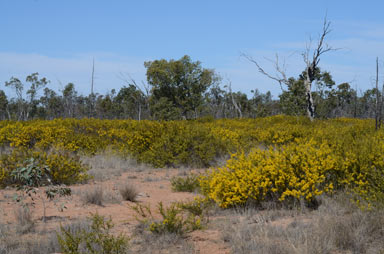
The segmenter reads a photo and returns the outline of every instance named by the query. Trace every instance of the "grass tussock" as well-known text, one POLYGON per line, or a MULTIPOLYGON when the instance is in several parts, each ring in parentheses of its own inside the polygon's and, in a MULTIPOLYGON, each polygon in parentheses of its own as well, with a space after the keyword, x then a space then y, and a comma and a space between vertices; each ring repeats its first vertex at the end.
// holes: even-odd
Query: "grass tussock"
POLYGON ((314 254, 351 253, 355 254, 374 253, 384 253, 384 211, 380 210, 363 211, 347 202, 345 198, 335 198, 323 198, 320 206, 318 210, 310 211, 304 211, 294 214, 290 210, 244 211, 238 211, 232 210, 232 214, 230 223, 225 223, 223 230, 223 234, 224 240, 228 242, 232 249, 233 253, 247 253, 257 254, 261 253, 292 254, 314 254))
POLYGON ((123 199, 123 200, 127 201, 136 202, 137 196, 138 196, 138 192, 136 188, 131 184, 126 184, 121 186, 120 186, 119 190, 121 195, 123 199))
POLYGON ((113 177, 119 177, 124 172, 135 166, 136 164, 134 161, 120 157, 115 155, 111 152, 107 152, 99 154, 92 156, 86 156, 82 158, 82 161, 91 167, 90 171, 89 169, 89 173, 93 178, 94 180, 99 181, 103 181, 111 179, 113 177))
POLYGON ((30 254, 53 253, 60 253, 60 248, 57 240, 56 233, 52 231, 46 232, 37 232, 32 234, 28 234, 26 238, 16 231, 13 231, 10 227, 6 227, 7 231, 2 233, 2 227, 0 224, 0 254, 23 254, 27 253, 30 254))
POLYGON ((130 253, 151 254, 164 254, 175 253, 184 254, 197 253, 192 243, 188 242, 186 238, 181 236, 177 234, 164 234, 158 235, 150 232, 141 224, 135 228, 134 237, 131 242, 130 253))
POLYGON ((81 198, 83 203, 87 205, 88 204, 92 204, 102 206, 104 201, 104 199, 103 190, 101 186, 95 186, 97 187, 92 187, 87 189, 82 192, 81 193, 81 198))
POLYGON ((28 207, 20 206, 15 211, 16 227, 16 231, 21 234, 23 234, 31 232, 34 230, 35 224, 33 220, 32 211, 28 207))

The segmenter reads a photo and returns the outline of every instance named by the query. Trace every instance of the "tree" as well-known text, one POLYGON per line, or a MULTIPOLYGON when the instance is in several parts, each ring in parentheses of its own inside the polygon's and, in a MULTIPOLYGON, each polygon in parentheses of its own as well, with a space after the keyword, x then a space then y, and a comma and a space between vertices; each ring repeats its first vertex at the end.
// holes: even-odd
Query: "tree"
POLYGON ((262 93, 257 89, 253 90, 250 91, 254 94, 250 100, 250 117, 256 118, 257 117, 262 117, 269 116, 274 114, 272 106, 273 106, 273 104, 272 95, 270 91, 264 94, 262 93))
POLYGON ((39 73, 34 73, 26 77, 26 82, 30 83, 30 87, 26 92, 29 98, 29 102, 27 105, 26 115, 25 120, 28 120, 30 115, 34 115, 35 114, 37 110, 37 106, 39 102, 36 97, 38 92, 40 89, 45 87, 50 81, 48 80, 44 77, 39 79, 39 73))
POLYGON ((297 80, 293 78, 290 78, 288 83, 287 84, 288 90, 284 91, 283 92, 279 97, 280 99, 280 105, 283 113, 288 115, 292 115, 299 116, 304 115, 306 111, 306 105, 307 103, 305 97, 305 93, 304 82, 301 78, 297 80))
POLYGON ((25 101, 23 97, 24 86, 22 82, 17 78, 13 77, 11 77, 10 81, 5 82, 5 86, 8 87, 10 87, 14 89, 16 94, 17 114, 16 119, 19 120, 23 120, 25 111, 25 101))
POLYGON ((63 101, 61 97, 57 95, 55 91, 51 89, 45 87, 44 91, 44 95, 40 98, 40 103, 42 104, 42 108, 41 106, 39 112, 39 117, 47 119, 52 119, 56 118, 61 117, 63 116, 64 108, 63 101))
MULTIPOLYGON (((311 121, 315 118, 315 106, 313 101, 312 92, 312 83, 316 78, 316 74, 320 60, 320 58, 323 54, 328 52, 334 49, 324 42, 327 35, 331 32, 330 27, 330 23, 325 17, 323 25, 322 32, 315 48, 311 50, 311 40, 303 54, 302 52, 303 59, 306 65, 303 78, 303 86, 305 90, 306 107, 306 111, 308 116, 311 121)), ((278 75, 272 75, 266 72, 258 63, 258 62, 248 55, 242 54, 248 60, 255 64, 259 72, 268 77, 278 82, 282 88, 283 83, 288 86, 291 84, 287 76, 283 67, 279 63, 279 59, 276 55, 275 68, 278 75)))
POLYGON ((218 77, 213 70, 202 68, 200 61, 193 62, 189 56, 185 55, 181 59, 177 60, 172 59, 168 61, 164 59, 146 62, 143 64, 147 69, 147 81, 152 87, 152 91, 151 100, 153 105, 161 101, 162 105, 166 105, 174 107, 179 111, 184 119, 193 117, 196 118, 199 114, 198 109, 203 104, 204 94, 211 85, 218 81, 218 77), (160 98, 166 98, 169 103, 165 103, 164 99, 160 98))
POLYGON ((146 104, 146 99, 144 93, 140 90, 139 90, 135 84, 129 84, 127 88, 127 86, 122 87, 115 98, 115 102, 117 106, 117 112, 120 117, 125 118, 130 118, 134 119, 141 120, 142 116, 143 109, 146 104))
POLYGON ((0 90, 0 120, 5 120, 6 118, 10 118, 10 117, 8 109, 8 100, 6 95, 4 91, 2 90, 0 90))
POLYGON ((77 92, 76 91, 73 83, 68 83, 62 92, 63 99, 65 112, 64 115, 66 117, 74 117, 75 110, 74 105, 75 107, 75 101, 77 96, 77 92))

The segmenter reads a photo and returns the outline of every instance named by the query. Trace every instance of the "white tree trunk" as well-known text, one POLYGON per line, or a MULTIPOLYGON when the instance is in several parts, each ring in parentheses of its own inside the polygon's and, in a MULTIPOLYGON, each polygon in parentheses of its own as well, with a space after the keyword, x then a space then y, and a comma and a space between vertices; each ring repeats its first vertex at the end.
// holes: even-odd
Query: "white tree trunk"
POLYGON ((312 94, 311 91, 311 83, 309 79, 309 77, 307 77, 307 78, 304 82, 305 87, 306 91, 307 103, 307 114, 310 120, 313 121, 315 116, 315 111, 312 94))

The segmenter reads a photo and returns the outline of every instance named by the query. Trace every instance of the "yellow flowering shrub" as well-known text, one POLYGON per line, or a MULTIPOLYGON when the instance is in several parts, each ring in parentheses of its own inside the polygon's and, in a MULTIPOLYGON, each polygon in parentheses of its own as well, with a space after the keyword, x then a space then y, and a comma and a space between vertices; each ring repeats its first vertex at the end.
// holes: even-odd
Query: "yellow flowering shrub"
MULTIPOLYGON (((223 208, 238 205, 243 205, 250 200, 257 202, 268 200, 282 202, 303 199, 310 203, 315 201, 316 196, 336 190, 345 189, 355 194, 355 198, 358 203, 363 201, 368 206, 384 201, 384 131, 374 131, 372 121, 367 120, 335 119, 326 121, 317 121, 313 123, 307 123, 301 124, 310 128, 304 131, 305 135, 294 134, 295 131, 300 130, 303 126, 299 126, 292 131, 287 130, 279 133, 280 137, 287 137, 286 132, 293 136, 286 142, 269 142, 274 145, 263 149, 254 149, 247 153, 243 151, 234 154, 224 167, 213 169, 200 179, 201 188, 207 197, 215 201, 223 208)), ((270 134, 272 130, 265 130, 264 135, 270 134)))
POLYGON ((338 162, 329 146, 321 144, 318 148, 313 140, 307 143, 287 145, 277 149, 271 147, 266 150, 257 149, 253 150, 246 156, 243 152, 234 154, 224 167, 212 170, 207 176, 201 178, 200 184, 203 191, 209 198, 217 202, 220 206, 224 208, 237 205, 242 205, 251 200, 258 202, 269 200, 283 201, 289 199, 299 199, 303 198, 309 202, 316 196, 333 190, 333 181, 338 179, 333 179, 333 172, 337 171, 338 167, 338 162))
MULTIPOLYGON (((217 158, 233 154, 225 167, 215 169, 202 180, 202 186, 208 196, 224 207, 243 204, 250 199, 260 201, 268 199, 287 201, 294 199, 302 199, 312 202, 317 195, 339 189, 346 189, 356 194, 359 202, 373 202, 383 199, 384 180, 384 130, 376 131, 372 120, 342 118, 338 119, 309 121, 306 117, 275 116, 255 119, 206 119, 182 121, 154 121, 79 119, 36 120, 23 122, 11 121, 0 121, 0 147, 17 151, 30 149, 29 153, 38 153, 57 170, 55 178, 59 181, 69 182, 73 175, 80 182, 84 172, 76 162, 75 155, 92 155, 108 149, 123 157, 130 157, 140 162, 147 163, 157 167, 186 165, 200 167, 214 166, 217 158), (49 153, 53 151, 66 151, 58 153, 49 153)), ((0 164, 0 182, 6 183, 10 165, 16 166, 23 161, 13 156, 3 155, 0 164)))
POLYGON ((52 152, 48 153, 37 150, 33 150, 21 148, 19 149, 14 149, 10 154, 3 154, 0 158, 0 186, 5 186, 10 184, 14 181, 10 177, 10 173, 17 168, 25 165, 27 159, 33 158, 43 166, 48 166, 53 184, 67 184, 67 185, 88 180, 91 177, 86 173, 89 169, 86 165, 82 164, 79 157, 72 155, 68 152, 52 152))

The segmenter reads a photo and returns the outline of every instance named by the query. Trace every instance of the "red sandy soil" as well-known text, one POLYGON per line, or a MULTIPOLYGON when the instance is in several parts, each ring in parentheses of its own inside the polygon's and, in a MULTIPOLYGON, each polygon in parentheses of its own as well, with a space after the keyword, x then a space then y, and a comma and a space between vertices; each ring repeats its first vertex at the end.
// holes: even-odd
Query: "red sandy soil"
MULTIPOLYGON (((43 210, 42 201, 35 198, 36 204, 32 209, 35 226, 35 232, 41 232, 41 230, 54 230, 58 229, 60 225, 64 225, 78 219, 89 217, 91 213, 97 213, 104 216, 111 217, 115 226, 114 231, 119 232, 123 232, 129 236, 132 235, 133 230, 138 223, 135 217, 135 213, 131 207, 135 204, 126 200, 119 203, 109 203, 105 201, 103 206, 91 205, 85 205, 81 198, 81 192, 88 190, 93 187, 98 186, 102 186, 103 192, 114 193, 118 196, 120 186, 126 183, 132 184, 139 193, 137 201, 142 204, 149 204, 154 211, 160 201, 166 206, 175 201, 185 201, 192 200, 197 194, 182 192, 172 192, 170 181, 171 177, 176 175, 181 171, 176 169, 162 169, 160 170, 147 170, 140 172, 125 172, 121 176, 112 178, 103 182, 93 181, 87 184, 70 186, 72 190, 72 196, 65 198, 60 198, 57 203, 64 203, 67 208, 62 212, 57 208, 60 206, 51 201, 46 200, 46 214, 47 220, 44 224, 42 220, 43 210)), ((221 232, 208 224, 206 229, 193 232, 186 236, 187 242, 192 244, 196 253, 216 254, 220 253, 230 253, 230 248, 224 241, 221 236, 221 232)), ((7 224, 11 226, 16 226, 15 212, 20 205, 13 200, 15 189, 0 190, 0 219, 3 224, 7 224)))

